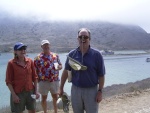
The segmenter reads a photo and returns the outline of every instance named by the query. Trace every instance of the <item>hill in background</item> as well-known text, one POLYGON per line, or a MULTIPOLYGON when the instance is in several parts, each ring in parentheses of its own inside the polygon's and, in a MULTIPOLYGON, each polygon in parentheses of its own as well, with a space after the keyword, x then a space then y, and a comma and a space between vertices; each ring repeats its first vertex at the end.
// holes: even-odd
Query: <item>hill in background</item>
POLYGON ((38 52, 41 50, 40 45, 41 40, 45 39, 49 40, 52 46, 52 50, 56 52, 65 52, 69 51, 73 48, 75 48, 78 46, 77 39, 77 33, 80 28, 85 27, 91 30, 91 46, 101 50, 103 49, 120 50, 148 50, 150 47, 150 34, 149 34, 139 26, 118 24, 106 22, 95 21, 83 22, 84 21, 78 22, 70 22, 60 21, 42 22, 30 20, 21 19, 17 18, 13 18, 3 17, 5 18, 0 18, 0 51, 4 52, 8 52, 12 51, 14 43, 19 42, 19 41, 24 43, 28 45, 28 51, 31 52, 38 52))

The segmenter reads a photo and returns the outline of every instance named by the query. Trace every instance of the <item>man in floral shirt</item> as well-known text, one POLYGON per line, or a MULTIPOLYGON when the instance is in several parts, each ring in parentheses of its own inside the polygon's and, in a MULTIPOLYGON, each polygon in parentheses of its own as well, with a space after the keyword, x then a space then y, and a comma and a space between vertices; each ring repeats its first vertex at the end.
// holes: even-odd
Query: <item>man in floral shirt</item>
POLYGON ((59 87, 59 80, 60 82, 59 75, 59 70, 63 69, 62 68, 62 65, 60 61, 59 56, 57 54, 50 51, 50 42, 47 40, 43 40, 41 43, 41 47, 43 51, 38 55, 35 58, 34 63, 38 77, 39 77, 39 91, 41 95, 42 99, 41 104, 43 108, 44 112, 45 113, 47 113, 47 97, 49 90, 51 94, 53 99, 53 104, 55 113, 57 113, 57 105, 56 105, 58 93, 59 87))

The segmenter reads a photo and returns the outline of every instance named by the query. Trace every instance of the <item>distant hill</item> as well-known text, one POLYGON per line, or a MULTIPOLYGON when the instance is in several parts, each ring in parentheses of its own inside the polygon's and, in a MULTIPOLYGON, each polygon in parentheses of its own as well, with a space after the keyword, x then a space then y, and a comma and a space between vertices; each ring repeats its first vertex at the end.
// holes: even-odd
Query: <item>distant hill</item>
POLYGON ((66 22, 62 21, 56 22, 53 21, 49 22, 43 22, 26 20, 24 19, 14 18, 2 17, 4 18, 0 18, 0 51, 4 52, 8 52, 12 51, 13 46, 16 42, 20 41, 28 45, 28 51, 33 52, 37 52, 41 51, 40 44, 41 40, 46 39, 50 41, 52 46, 52 50, 56 52, 66 52, 72 50, 70 49, 75 48, 78 46, 77 39, 77 33, 79 29, 80 28, 85 27, 90 29, 91 31, 91 46, 100 49, 122 50, 145 50, 150 49, 150 34, 149 34, 139 26, 118 24, 106 22, 97 22, 99 21, 86 22, 80 21, 82 22, 66 22))

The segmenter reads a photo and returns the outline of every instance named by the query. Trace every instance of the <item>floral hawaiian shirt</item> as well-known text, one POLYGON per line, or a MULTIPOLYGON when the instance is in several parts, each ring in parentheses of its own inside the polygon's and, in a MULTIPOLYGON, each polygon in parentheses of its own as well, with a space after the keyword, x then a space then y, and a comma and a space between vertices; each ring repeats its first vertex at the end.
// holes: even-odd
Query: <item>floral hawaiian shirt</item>
POLYGON ((38 77, 39 77, 39 81, 48 81, 52 82, 55 81, 59 81, 59 71, 57 70, 55 70, 54 63, 55 63, 57 62, 60 66, 61 64, 61 63, 58 55, 55 53, 50 52, 50 54, 48 55, 43 54, 45 53, 40 53, 36 58, 35 56, 34 63, 38 77))

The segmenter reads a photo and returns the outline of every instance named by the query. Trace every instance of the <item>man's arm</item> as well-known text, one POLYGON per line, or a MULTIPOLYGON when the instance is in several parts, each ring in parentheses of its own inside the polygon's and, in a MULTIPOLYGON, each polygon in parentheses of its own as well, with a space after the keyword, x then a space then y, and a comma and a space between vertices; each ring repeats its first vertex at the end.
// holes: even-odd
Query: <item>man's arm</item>
POLYGON ((96 98, 96 102, 98 102, 98 103, 102 101, 102 90, 104 86, 105 76, 100 76, 99 81, 99 87, 96 98))
POLYGON ((37 78, 34 82, 34 91, 36 95, 37 92, 37 85, 38 81, 37 78))
POLYGON ((31 60, 32 65, 31 69, 32 67, 32 76, 34 84, 34 94, 36 95, 36 99, 38 99, 40 95, 38 93, 37 88, 38 80, 37 69, 37 65, 34 59, 34 61, 31 60))
POLYGON ((12 95, 13 102, 15 103, 19 103, 20 101, 19 97, 17 96, 11 84, 8 83, 7 85, 12 95))
POLYGON ((40 96, 37 90, 37 86, 38 80, 37 78, 34 82, 34 89, 35 87, 34 92, 36 96, 36 98, 37 100, 40 96))
POLYGON ((102 90, 104 86, 105 76, 100 76, 99 81, 99 90, 102 90))
POLYGON ((6 85, 7 85, 11 93, 13 102, 15 103, 19 103, 20 99, 19 98, 16 94, 12 85, 14 80, 13 81, 14 75, 13 76, 14 72, 13 67, 11 62, 8 62, 7 68, 6 71, 6 77, 5 82, 6 80, 6 85))
POLYGON ((62 64, 59 64, 58 66, 58 70, 61 70, 62 68, 62 64))
POLYGON ((16 95, 16 94, 11 84, 8 84, 8 87, 12 95, 16 95))
POLYGON ((68 71, 64 69, 61 77, 60 88, 60 92, 59 92, 61 96, 63 93, 63 91, 64 85, 68 77, 68 71))

